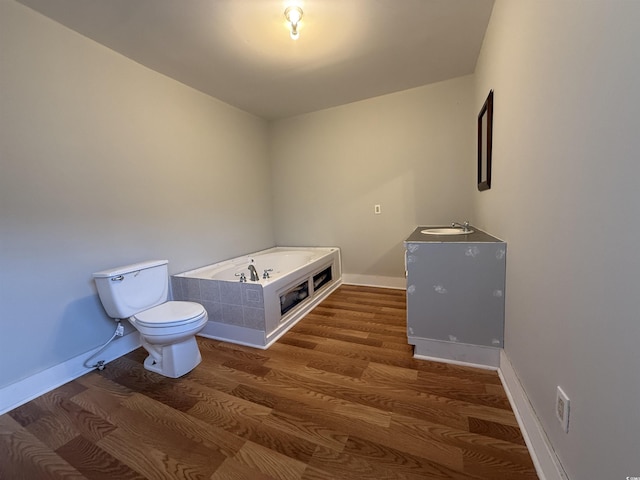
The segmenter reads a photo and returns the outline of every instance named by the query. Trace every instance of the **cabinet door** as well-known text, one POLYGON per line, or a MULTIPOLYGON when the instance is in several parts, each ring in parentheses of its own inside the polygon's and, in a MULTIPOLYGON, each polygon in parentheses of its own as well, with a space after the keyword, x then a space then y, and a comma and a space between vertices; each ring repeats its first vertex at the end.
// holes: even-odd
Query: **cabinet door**
POLYGON ((407 312, 409 337, 416 337, 487 346, 501 347, 503 343, 505 268, 506 243, 423 243, 407 245, 407 312))

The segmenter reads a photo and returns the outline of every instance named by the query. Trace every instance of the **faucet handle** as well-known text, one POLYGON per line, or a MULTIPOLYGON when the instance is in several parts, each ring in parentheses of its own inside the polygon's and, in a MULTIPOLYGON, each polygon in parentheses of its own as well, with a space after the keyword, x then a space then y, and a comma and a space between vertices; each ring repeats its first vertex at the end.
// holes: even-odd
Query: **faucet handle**
POLYGON ((240 272, 242 273, 235 273, 235 276, 238 277, 238 276, 240 277, 239 281, 242 283, 247 282, 246 277, 244 272, 240 272))
POLYGON ((469 221, 465 221, 464 223, 454 222, 451 223, 451 227, 454 228, 461 227, 464 232, 468 232, 470 230, 469 227, 470 226, 469 221))
POLYGON ((263 275, 263 279, 271 278, 270 277, 269 272, 271 272, 274 270, 272 269, 264 269, 263 275))

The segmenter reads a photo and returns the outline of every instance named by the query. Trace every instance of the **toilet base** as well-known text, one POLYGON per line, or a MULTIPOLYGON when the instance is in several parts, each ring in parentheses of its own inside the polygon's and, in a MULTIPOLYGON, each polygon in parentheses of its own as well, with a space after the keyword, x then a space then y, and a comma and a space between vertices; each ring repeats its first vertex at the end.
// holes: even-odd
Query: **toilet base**
POLYGON ((184 341, 177 343, 163 346, 157 345, 152 345, 142 340, 143 347, 151 354, 144 360, 144 366, 147 370, 172 378, 177 378, 182 376, 194 369, 202 360, 195 336, 192 336, 184 341))

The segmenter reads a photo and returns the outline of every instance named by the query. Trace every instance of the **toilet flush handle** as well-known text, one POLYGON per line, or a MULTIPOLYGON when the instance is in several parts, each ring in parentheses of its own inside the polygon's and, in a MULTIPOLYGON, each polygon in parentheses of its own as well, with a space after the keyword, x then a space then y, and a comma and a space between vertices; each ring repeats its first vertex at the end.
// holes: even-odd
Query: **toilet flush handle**
POLYGON ((122 275, 118 275, 120 276, 113 277, 112 276, 111 281, 122 281, 124 280, 124 276, 122 275))

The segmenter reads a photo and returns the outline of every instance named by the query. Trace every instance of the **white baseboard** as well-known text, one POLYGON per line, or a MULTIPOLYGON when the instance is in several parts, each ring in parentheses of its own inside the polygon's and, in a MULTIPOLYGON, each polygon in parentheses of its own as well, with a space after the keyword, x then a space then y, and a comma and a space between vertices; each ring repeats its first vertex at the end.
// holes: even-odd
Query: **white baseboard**
POLYGON ((549 441, 521 384, 506 353, 502 349, 500 360, 500 367, 498 372, 521 430, 540 480, 569 480, 549 441))
MULTIPOLYGON (((101 346, 90 351, 7 386, 0 389, 0 415, 5 413, 35 398, 79 377, 93 369, 84 366, 84 362, 95 353, 99 351, 101 346)), ((135 331, 125 336, 114 340, 96 360, 104 360, 105 364, 126 354, 141 346, 139 332, 135 331)))
POLYGON ((408 343, 414 346, 414 357, 418 358, 443 361, 482 368, 491 368, 495 370, 500 366, 500 348, 475 345, 416 337, 408 335, 408 343))
POLYGON ((433 357, 424 355, 414 354, 413 358, 421 360, 437 362, 444 363, 461 366, 477 368, 486 370, 497 371, 498 367, 487 365, 454 360, 437 357, 433 357))
POLYGON ((206 323, 204 328, 196 335, 206 338, 262 349, 266 349, 265 342, 265 335, 263 331, 219 322, 210 321, 206 323))
POLYGON ((370 275, 350 274, 342 273, 342 282, 345 284, 376 287, 396 289, 406 290, 406 279, 403 277, 393 277, 370 275))

